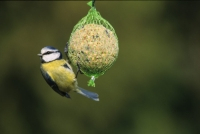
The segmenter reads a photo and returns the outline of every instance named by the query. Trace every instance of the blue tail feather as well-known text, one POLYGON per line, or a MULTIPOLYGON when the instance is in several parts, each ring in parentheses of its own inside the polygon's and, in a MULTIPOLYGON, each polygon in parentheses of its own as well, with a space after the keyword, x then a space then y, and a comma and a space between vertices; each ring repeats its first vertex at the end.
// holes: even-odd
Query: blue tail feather
POLYGON ((97 93, 91 92, 79 87, 79 91, 80 90, 78 93, 83 95, 83 96, 87 97, 96 101, 99 101, 99 95, 97 93))

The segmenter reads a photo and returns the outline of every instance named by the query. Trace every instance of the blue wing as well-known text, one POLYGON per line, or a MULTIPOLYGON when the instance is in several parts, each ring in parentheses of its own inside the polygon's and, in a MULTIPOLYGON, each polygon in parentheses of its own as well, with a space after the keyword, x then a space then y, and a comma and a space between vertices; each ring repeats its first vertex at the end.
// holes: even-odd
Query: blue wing
POLYGON ((47 72, 46 72, 41 68, 40 68, 42 75, 45 80, 53 90, 62 96, 64 96, 68 98, 70 98, 69 94, 65 92, 60 91, 57 85, 51 78, 47 72))

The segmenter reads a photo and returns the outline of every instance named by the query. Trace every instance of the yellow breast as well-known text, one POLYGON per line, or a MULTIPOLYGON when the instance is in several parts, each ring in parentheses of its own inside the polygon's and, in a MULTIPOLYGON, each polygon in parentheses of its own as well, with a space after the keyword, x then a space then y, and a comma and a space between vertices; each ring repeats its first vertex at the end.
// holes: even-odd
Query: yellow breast
POLYGON ((44 63, 42 64, 42 68, 48 73, 54 82, 58 85, 59 89, 60 90, 64 92, 68 92, 72 90, 76 90, 77 84, 75 77, 75 75, 70 65, 68 65, 70 69, 67 69, 62 65, 67 64, 65 60, 63 59, 61 60, 56 60, 48 63, 44 63))

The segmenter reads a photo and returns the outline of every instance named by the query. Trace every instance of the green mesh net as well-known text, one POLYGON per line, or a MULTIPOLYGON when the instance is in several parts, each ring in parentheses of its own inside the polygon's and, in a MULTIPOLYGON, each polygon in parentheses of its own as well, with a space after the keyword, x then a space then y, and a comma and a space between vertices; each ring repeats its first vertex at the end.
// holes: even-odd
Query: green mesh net
POLYGON ((68 53, 67 55, 74 66, 78 66, 76 65, 79 64, 80 70, 87 76, 91 77, 90 82, 89 80, 88 86, 95 86, 94 80, 105 73, 105 71, 109 69, 112 66, 118 55, 119 48, 118 45, 118 39, 114 29, 109 22, 102 18, 100 14, 96 9, 95 7, 91 6, 91 2, 88 4, 92 7, 91 8, 86 16, 81 19, 74 27, 69 40, 68 45, 68 53))

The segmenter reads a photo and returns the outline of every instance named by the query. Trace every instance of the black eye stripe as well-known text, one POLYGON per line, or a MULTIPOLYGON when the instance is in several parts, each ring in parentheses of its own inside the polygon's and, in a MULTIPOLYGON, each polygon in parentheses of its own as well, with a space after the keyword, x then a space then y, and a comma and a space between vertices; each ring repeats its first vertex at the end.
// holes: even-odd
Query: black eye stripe
POLYGON ((45 53, 48 54, 53 53, 51 52, 48 51, 48 52, 45 53))
POLYGON ((46 52, 42 55, 48 55, 49 54, 59 52, 57 51, 53 51, 55 52, 49 51, 46 52))

